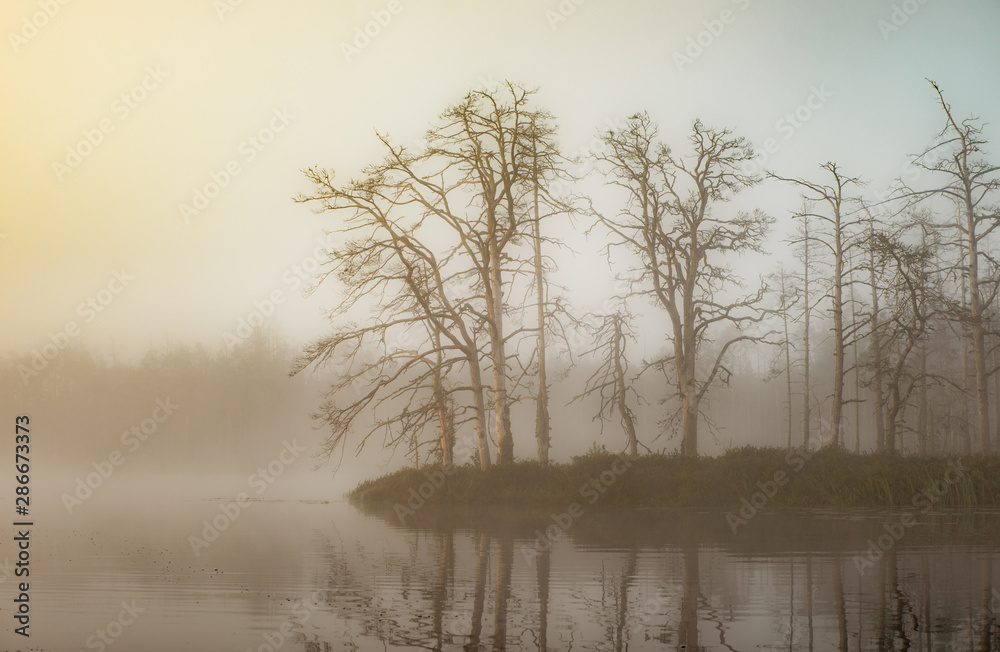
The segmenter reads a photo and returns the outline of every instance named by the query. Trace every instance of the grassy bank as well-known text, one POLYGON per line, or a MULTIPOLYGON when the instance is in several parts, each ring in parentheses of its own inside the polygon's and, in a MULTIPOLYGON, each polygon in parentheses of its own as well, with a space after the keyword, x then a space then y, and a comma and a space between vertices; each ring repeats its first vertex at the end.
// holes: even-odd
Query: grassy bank
POLYGON ((401 470, 377 479, 365 481, 347 495, 352 502, 364 505, 433 505, 472 508, 483 506, 497 507, 566 506, 574 502, 584 506, 651 508, 676 507, 735 508, 751 502, 756 507, 915 507, 1000 506, 1000 457, 974 456, 947 458, 855 454, 833 449, 810 453, 773 448, 743 447, 717 457, 684 458, 677 455, 649 455, 631 459, 601 452, 574 458, 571 463, 542 466, 533 462, 521 462, 485 471, 469 466, 401 470))

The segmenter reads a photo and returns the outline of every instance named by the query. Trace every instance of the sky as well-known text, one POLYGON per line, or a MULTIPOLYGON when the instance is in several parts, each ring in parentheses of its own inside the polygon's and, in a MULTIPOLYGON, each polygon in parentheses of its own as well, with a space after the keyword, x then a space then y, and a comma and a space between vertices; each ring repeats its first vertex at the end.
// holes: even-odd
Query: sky
MULTIPOLYGON (((349 177, 379 157, 375 129, 406 145, 416 143, 437 115, 470 91, 508 79, 539 88, 538 102, 556 115, 565 152, 576 155, 590 147, 596 133, 643 109, 651 114, 666 141, 681 152, 692 120, 727 128, 768 150, 762 164, 787 176, 817 177, 826 160, 882 189, 901 173, 907 158, 929 144, 944 122, 928 77, 940 83, 958 116, 978 115, 995 141, 1000 103, 1000 2, 993 0, 704 1, 518 0, 378 0, 352 3, 311 0, 183 0, 152 4, 114 0, 7 0, 0 9, 0 66, 5 92, 0 111, 0 300, 4 309, 0 353, 20 353, 65 339, 134 360, 151 346, 198 341, 216 347, 256 313, 299 344, 325 331, 321 310, 336 300, 334 287, 302 296, 329 221, 291 198, 310 189, 300 170, 317 164, 349 177)), ((794 189, 771 182, 754 189, 745 199, 779 220, 770 250, 780 257, 790 211, 799 203, 794 189)), ((560 263, 586 281, 582 303, 604 301, 607 267, 568 257, 560 263)), ((746 276, 769 272, 765 258, 742 262, 746 276)), ((566 225, 566 240, 579 240, 582 228, 566 225)))

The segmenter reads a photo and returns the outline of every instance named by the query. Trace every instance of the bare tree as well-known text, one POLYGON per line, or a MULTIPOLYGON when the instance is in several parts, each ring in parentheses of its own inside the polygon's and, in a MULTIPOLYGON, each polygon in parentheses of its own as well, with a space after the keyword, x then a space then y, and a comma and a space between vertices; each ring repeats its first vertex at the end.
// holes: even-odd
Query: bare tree
POLYGON ((766 289, 763 283, 755 293, 727 300, 722 294, 740 286, 740 279, 721 258, 761 251, 773 219, 760 212, 740 212, 726 218, 715 215, 734 194, 760 180, 741 171, 744 163, 754 158, 754 151, 745 139, 734 137, 729 130, 712 129, 695 120, 688 140, 693 152, 688 158, 677 157, 659 140, 656 126, 645 112, 630 116, 624 129, 604 133, 605 152, 595 156, 610 177, 609 184, 625 191, 625 207, 613 217, 593 209, 594 216, 613 234, 608 249, 621 248, 641 259, 640 284, 631 291, 650 298, 668 314, 673 353, 667 359, 681 403, 682 425, 681 453, 692 457, 698 453, 698 423, 701 400, 718 379, 730 376, 724 364, 726 353, 737 342, 760 339, 746 332, 752 323, 759 322, 764 314, 757 309, 766 289), (721 343, 717 355, 704 372, 698 368, 698 351, 716 325, 732 324, 744 332, 721 343))
MULTIPOLYGON (((317 189, 297 201, 318 203, 320 210, 347 214, 337 230, 348 240, 334 252, 331 273, 347 288, 347 299, 333 312, 343 322, 335 334, 308 348, 300 366, 334 357, 350 342, 349 359, 364 347, 381 346, 381 358, 366 370, 373 387, 344 409, 331 396, 321 415, 333 429, 327 454, 341 442, 358 416, 417 389, 427 389, 431 398, 419 406, 408 403, 405 422, 397 415, 379 424, 396 423, 405 429, 421 428, 429 422, 420 415, 435 415, 442 458, 447 460, 455 429, 462 423, 463 404, 451 398, 462 392, 470 393, 481 465, 490 466, 487 394, 491 395, 498 463, 512 463, 510 352, 527 333, 538 332, 540 425, 539 458, 548 458, 548 419, 544 356, 546 300, 540 221, 563 210, 553 206, 545 185, 560 173, 561 158, 554 143, 555 128, 550 114, 530 107, 533 92, 509 82, 497 89, 471 92, 462 101, 446 110, 426 135, 424 151, 415 154, 379 135, 386 152, 382 162, 364 169, 364 177, 338 186, 329 170, 309 169, 305 174, 317 189), (391 331, 420 332, 421 325, 427 333, 404 350, 389 355, 385 347, 391 331), (509 297, 535 286, 538 326, 526 327, 527 301, 512 305, 509 297), (352 322, 362 304, 373 311, 374 318, 361 328, 352 322), (467 371, 468 385, 450 382, 449 372, 467 371), (487 360, 493 383, 484 384, 482 362, 487 360), (383 369, 388 355, 399 366, 390 374, 383 369), (422 375, 411 377, 419 363, 422 375)), ((349 382, 357 382, 358 375, 348 370, 349 382)))
POLYGON ((535 353, 537 360, 537 380, 535 429, 538 461, 548 465, 551 444, 547 362, 547 332, 551 320, 549 292, 550 285, 543 248, 547 241, 543 234, 543 222, 554 216, 565 213, 571 210, 562 201, 553 197, 547 190, 553 181, 569 179, 568 175, 562 165, 564 159, 553 143, 554 130, 547 115, 538 114, 547 119, 540 123, 533 121, 528 139, 531 147, 531 167, 530 171, 532 212, 530 216, 532 252, 532 264, 537 335, 535 353))
POLYGON ((843 447, 843 409, 846 402, 844 395, 844 380, 847 370, 845 362, 849 333, 845 328, 844 317, 845 289, 850 282, 851 270, 844 267, 848 252, 853 244, 852 228, 859 223, 853 212, 845 210, 850 198, 845 195, 848 188, 861 185, 858 178, 843 175, 835 163, 829 162, 821 166, 831 177, 829 185, 797 178, 785 178, 772 173, 773 177, 793 184, 802 189, 807 199, 825 203, 829 211, 810 214, 825 226, 822 236, 817 239, 829 249, 832 260, 831 291, 830 298, 834 347, 834 365, 830 428, 831 446, 843 447))
MULTIPOLYGON (((511 278, 520 268, 514 248, 529 238, 540 247, 541 233, 533 228, 542 218, 537 211, 531 219, 531 209, 539 194, 544 172, 560 169, 559 154, 553 142, 554 128, 550 114, 530 107, 533 91, 507 82, 501 90, 472 92, 461 102, 445 111, 440 125, 428 132, 429 156, 442 161, 436 174, 442 178, 458 175, 454 189, 432 182, 429 177, 411 179, 412 201, 443 220, 460 239, 459 247, 471 265, 485 301, 480 316, 490 338, 489 354, 493 378, 493 407, 499 464, 513 463, 513 443, 510 418, 511 398, 508 386, 508 341, 520 331, 508 332, 506 296, 510 293, 511 278), (466 195, 464 206, 475 207, 475 211, 459 211, 449 195, 456 188, 466 195)), ((547 409, 540 430, 540 454, 548 458, 547 409)), ((536 254, 535 280, 537 284, 541 255, 539 250, 536 254)), ((546 392, 540 388, 539 404, 547 408, 546 392)))
MULTIPOLYGON (((885 406, 883 370, 884 370, 883 349, 881 341, 882 333, 878 278, 885 272, 882 259, 876 260, 875 249, 867 246, 868 260, 867 268, 868 274, 868 284, 871 299, 868 336, 869 344, 868 354, 871 359, 872 376, 869 382, 874 394, 875 399, 873 412, 876 426, 876 452, 885 452, 886 439, 884 410, 885 406)), ((870 243, 875 240, 875 217, 867 206, 864 206, 866 217, 866 241, 870 243)))
POLYGON ((635 423, 635 414, 629 406, 630 397, 636 401, 641 400, 633 385, 630 375, 627 353, 627 341, 635 337, 631 329, 631 315, 621 311, 602 317, 591 330, 596 344, 583 355, 598 354, 600 363, 588 380, 582 393, 574 397, 571 402, 579 401, 593 394, 599 395, 601 401, 594 420, 602 419, 602 431, 604 418, 617 412, 626 436, 626 443, 631 456, 638 456, 638 442, 635 423))
POLYGON ((793 428, 792 417, 793 394, 792 371, 792 349, 795 348, 791 341, 789 325, 790 312, 799 299, 799 293, 790 274, 785 270, 784 265, 779 263, 778 271, 771 275, 770 280, 775 284, 778 291, 778 305, 776 309, 782 320, 782 328, 778 354, 781 363, 772 365, 770 377, 783 374, 785 378, 786 392, 786 405, 787 449, 792 449, 793 428))
MULTIPOLYGON (((339 186, 330 171, 310 167, 304 174, 315 187, 314 195, 300 195, 295 201, 318 204, 317 213, 332 212, 343 215, 335 231, 350 239, 331 252, 328 267, 320 282, 334 276, 345 292, 329 317, 338 325, 334 333, 308 346, 293 369, 293 374, 314 363, 337 362, 341 371, 340 380, 332 386, 317 415, 331 430, 320 452, 327 459, 343 444, 360 417, 405 399, 405 410, 377 419, 358 444, 359 450, 376 431, 401 425, 400 437, 426 425, 437 416, 443 443, 455 426, 446 407, 447 397, 463 389, 471 392, 480 463, 483 469, 491 465, 476 320, 470 307, 473 297, 456 297, 454 287, 462 282, 466 270, 451 266, 454 251, 440 257, 421 241, 427 231, 424 216, 401 215, 409 207, 404 195, 407 179, 392 174, 394 166, 410 166, 416 161, 401 148, 395 148, 382 138, 390 153, 384 163, 367 168, 365 177, 339 186), (463 365, 468 369, 470 385, 446 390, 443 377, 463 365), (367 308, 373 316, 365 325, 357 325, 350 317, 367 308), (431 347, 424 340, 405 346, 421 329, 431 333, 431 347), (430 386, 431 401, 417 401, 421 388, 430 386), (344 403, 341 394, 352 388, 356 395, 344 403), (380 353, 365 358, 373 350, 380 353)), ((399 438, 386 442, 393 446, 399 438)))
POLYGON ((976 414, 978 446, 982 452, 990 452, 990 442, 986 335, 987 331, 986 308, 992 303, 997 290, 997 264, 986 257, 985 240, 1000 223, 1000 213, 995 202, 996 193, 1000 186, 1000 167, 989 162, 983 156, 983 149, 987 142, 976 119, 972 118, 958 121, 938 84, 930 80, 945 116, 945 124, 935 144, 926 149, 914 159, 914 167, 945 179, 944 184, 918 190, 902 184, 903 195, 912 200, 942 197, 955 204, 961 213, 958 228, 965 245, 966 284, 968 305, 964 320, 969 326, 975 377, 976 414), (983 274, 982 267, 988 266, 988 273, 983 274))
POLYGON ((802 273, 801 278, 803 303, 802 307, 803 339, 801 352, 803 369, 802 420, 802 446, 809 449, 812 429, 812 395, 811 350, 812 314, 817 303, 823 297, 815 298, 812 293, 815 250, 816 243, 810 229, 810 221, 811 211, 806 203, 801 210, 793 215, 795 219, 801 220, 800 229, 796 237, 792 239, 791 244, 798 245, 797 255, 802 262, 802 273))
POLYGON ((913 391, 925 380, 918 369, 912 369, 911 356, 922 345, 930 321, 936 313, 933 298, 933 281, 930 267, 931 253, 926 245, 906 245, 897 234, 882 231, 874 233, 869 245, 879 259, 885 262, 886 273, 883 280, 883 295, 888 301, 883 320, 879 323, 879 337, 882 344, 884 369, 882 374, 886 388, 885 425, 886 429, 885 452, 895 455, 898 445, 897 438, 904 410, 913 391))
MULTIPOLYGON (((859 353, 859 343, 860 337, 854 337, 852 344, 854 379, 854 394, 855 412, 854 416, 855 444, 854 449, 856 453, 860 453, 861 427, 861 405, 864 401, 861 397, 861 389, 862 385, 860 376, 861 368, 859 353)), ((856 332, 860 332, 862 325, 859 319, 857 308, 858 304, 855 294, 855 283, 850 283, 849 288, 849 301, 851 308, 851 328, 856 332)), ((853 256, 849 256, 849 267, 854 270, 853 256)))

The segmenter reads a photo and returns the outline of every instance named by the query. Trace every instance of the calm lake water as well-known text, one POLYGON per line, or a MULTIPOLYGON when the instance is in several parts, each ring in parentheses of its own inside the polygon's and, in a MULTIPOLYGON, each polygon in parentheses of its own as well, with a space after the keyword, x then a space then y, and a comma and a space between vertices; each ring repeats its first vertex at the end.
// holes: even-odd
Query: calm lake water
MULTIPOLYGON (((70 515, 58 504, 39 514, 31 535, 31 639, 13 635, 14 578, 2 569, 3 649, 62 651, 375 650, 1000 650, 996 615, 1000 602, 1000 513, 943 512, 921 513, 912 528, 899 525, 907 512, 800 511, 757 515, 734 535, 723 513, 698 511, 589 511, 569 525, 566 535, 540 545, 536 533, 553 524, 549 514, 476 513, 452 518, 420 512, 421 521, 401 526, 393 512, 366 515, 345 502, 271 501, 250 503, 233 519, 221 517, 228 499, 157 497, 152 493, 114 502, 92 500, 70 515), (205 520, 226 525, 210 543, 205 520), (195 555, 191 536, 205 540, 195 555)), ((0 564, 17 558, 7 534, 0 548, 0 564)))

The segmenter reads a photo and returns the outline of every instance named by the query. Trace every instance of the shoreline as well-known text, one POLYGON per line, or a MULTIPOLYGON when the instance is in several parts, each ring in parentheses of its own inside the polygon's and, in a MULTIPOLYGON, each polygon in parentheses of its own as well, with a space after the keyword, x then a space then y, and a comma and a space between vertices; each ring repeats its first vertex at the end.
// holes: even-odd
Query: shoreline
POLYGON ((733 510, 732 526, 762 510, 775 507, 912 508, 925 512, 934 507, 1000 507, 1000 457, 983 455, 921 457, 878 454, 858 454, 832 449, 809 451, 798 449, 743 447, 716 457, 686 457, 656 454, 633 457, 604 453, 574 457, 570 463, 555 463, 545 466, 527 460, 483 470, 470 466, 407 468, 361 483, 345 496, 356 505, 392 507, 401 523, 425 506, 453 508, 557 508, 566 512, 603 508, 632 508, 701 507, 733 510))

